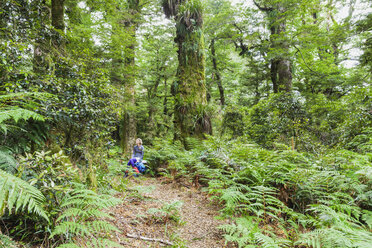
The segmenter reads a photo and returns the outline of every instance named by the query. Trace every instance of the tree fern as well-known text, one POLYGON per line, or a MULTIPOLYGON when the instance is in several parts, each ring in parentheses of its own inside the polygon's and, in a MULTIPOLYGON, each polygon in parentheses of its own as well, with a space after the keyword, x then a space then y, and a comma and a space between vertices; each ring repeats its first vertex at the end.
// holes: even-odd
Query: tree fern
POLYGON ((43 209, 43 205, 45 201, 44 195, 37 189, 21 179, 10 174, 0 169, 0 215, 2 215, 7 207, 9 212, 13 211, 17 212, 19 210, 26 211, 26 207, 29 213, 35 213, 44 218, 48 221, 48 217, 43 209))

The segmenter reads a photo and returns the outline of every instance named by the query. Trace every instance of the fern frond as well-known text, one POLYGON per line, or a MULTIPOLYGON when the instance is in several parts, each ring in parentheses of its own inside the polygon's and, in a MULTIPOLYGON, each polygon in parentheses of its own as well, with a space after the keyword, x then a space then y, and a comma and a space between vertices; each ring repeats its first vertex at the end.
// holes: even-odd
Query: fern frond
POLYGON ((29 213, 34 213, 48 220, 46 213, 43 208, 43 205, 45 201, 44 195, 37 189, 21 179, 10 174, 0 169, 0 215, 4 214, 3 213, 7 207, 10 213, 15 206, 15 212, 21 209, 25 211, 26 207, 29 213))
POLYGON ((86 241, 86 247, 121 247, 118 244, 107 239, 103 238, 106 234, 114 232, 120 232, 119 229, 108 222, 100 219, 113 219, 110 215, 100 210, 101 209, 105 209, 116 205, 122 201, 120 200, 108 195, 99 195, 93 191, 85 189, 81 189, 80 185, 75 185, 80 188, 72 191, 69 196, 66 197, 61 205, 63 208, 67 207, 57 220, 60 223, 56 226, 51 235, 50 238, 57 236, 63 237, 67 243, 59 247, 76 247, 73 245, 78 245, 75 241, 77 236, 81 240, 86 241))
POLYGON ((5 151, 0 147, 0 169, 5 171, 9 173, 10 172, 15 172, 17 164, 17 162, 14 158, 10 153, 5 151))
POLYGON ((255 218, 249 217, 245 217, 247 218, 239 218, 235 219, 236 224, 228 224, 219 226, 218 228, 225 232, 224 236, 226 240, 226 242, 233 242, 237 244, 239 248, 243 247, 247 247, 247 245, 252 244, 254 244, 254 233, 259 232, 259 228, 257 223, 254 222, 255 218))
POLYGON ((88 223, 89 229, 92 230, 97 233, 106 232, 106 233, 115 232, 119 232, 119 229, 105 221, 95 220, 97 221, 92 221, 88 223))
POLYGON ((77 208, 71 207, 73 208, 68 208, 65 212, 64 210, 63 214, 56 220, 59 221, 65 218, 67 219, 71 217, 77 217, 85 219, 92 217, 97 218, 103 218, 112 219, 113 217, 106 213, 94 208, 85 210, 83 209, 77 208))
POLYGON ((66 199, 62 205, 61 204, 62 207, 75 206, 83 207, 89 205, 94 206, 99 209, 112 207, 122 202, 121 201, 120 199, 105 195, 99 195, 93 191, 85 189, 80 189, 82 190, 76 190, 72 192, 70 197, 66 199))
POLYGON ((57 235, 60 235, 68 233, 71 234, 78 236, 88 236, 92 235, 90 228, 85 225, 81 223, 69 221, 64 221, 66 222, 63 222, 57 226, 55 228, 51 234, 50 238, 52 238, 57 235))
POLYGON ((249 198, 247 196, 245 192, 246 188, 241 186, 235 185, 221 191, 221 195, 219 197, 220 200, 224 202, 225 206, 223 209, 224 213, 232 214, 237 211, 241 210, 241 208, 236 207, 239 206, 243 206, 246 204, 250 204, 251 202, 249 198))
POLYGON ((43 116, 33 111, 17 107, 11 107, 7 108, 4 108, 0 109, 0 124, 4 122, 12 119, 16 122, 18 122, 20 120, 27 120, 32 118, 35 120, 39 121, 43 121, 45 120, 43 116))
POLYGON ((267 248, 276 248, 285 247, 280 245, 274 239, 268 236, 261 233, 261 232, 257 232, 253 234, 256 241, 260 246, 260 247, 267 248))
POLYGON ((317 229, 311 232, 300 235, 300 239, 294 244, 299 245, 308 245, 317 248, 325 247, 334 248, 340 247, 351 248, 357 247, 360 248, 366 248, 370 247, 370 243, 372 239, 372 234, 367 231, 360 229, 351 228, 344 225, 340 225, 329 228, 317 229))
POLYGON ((108 247, 113 248, 119 248, 123 247, 123 246, 119 244, 108 239, 98 238, 94 238, 86 243, 86 247, 106 248, 108 247))

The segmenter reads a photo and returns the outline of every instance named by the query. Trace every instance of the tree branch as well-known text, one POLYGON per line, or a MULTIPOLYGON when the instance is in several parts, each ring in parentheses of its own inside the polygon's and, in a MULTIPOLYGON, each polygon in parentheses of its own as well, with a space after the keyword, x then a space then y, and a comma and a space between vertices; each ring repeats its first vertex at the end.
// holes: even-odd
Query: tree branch
POLYGON ((151 238, 140 236, 134 235, 127 233, 127 235, 126 236, 130 238, 141 239, 141 240, 150 241, 157 242, 172 246, 174 245, 173 243, 165 240, 153 238, 151 238))
POLYGON ((255 0, 253 0, 254 3, 259 10, 267 12, 269 11, 273 11, 273 8, 267 7, 263 7, 258 4, 255 0))

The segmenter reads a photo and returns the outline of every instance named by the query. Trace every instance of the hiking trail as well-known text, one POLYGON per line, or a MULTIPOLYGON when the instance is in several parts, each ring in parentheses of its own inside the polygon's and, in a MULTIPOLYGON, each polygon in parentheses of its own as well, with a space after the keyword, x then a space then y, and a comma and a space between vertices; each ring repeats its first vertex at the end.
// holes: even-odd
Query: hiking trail
POLYGON ((111 209, 110 213, 115 219, 111 222, 122 232, 116 235, 116 241, 125 247, 136 247, 140 248, 147 247, 177 247, 200 248, 221 248, 234 247, 230 245, 225 245, 222 232, 218 228, 219 225, 228 223, 228 220, 219 220, 214 217, 219 216, 218 207, 209 200, 207 194, 199 191, 191 187, 186 187, 172 182, 168 179, 164 178, 152 178, 142 177, 140 178, 133 178, 129 180, 127 192, 117 195, 119 197, 123 199, 123 203, 111 209))

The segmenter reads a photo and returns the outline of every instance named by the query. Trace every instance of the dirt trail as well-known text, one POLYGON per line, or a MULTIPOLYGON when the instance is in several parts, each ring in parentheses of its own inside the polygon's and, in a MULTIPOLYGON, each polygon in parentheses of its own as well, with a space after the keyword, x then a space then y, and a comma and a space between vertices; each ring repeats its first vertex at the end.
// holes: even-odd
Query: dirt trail
POLYGON ((146 241, 134 238, 128 238, 127 235, 134 235, 148 238, 159 239, 173 243, 173 247, 206 248, 218 248, 227 247, 224 242, 221 231, 216 227, 227 222, 222 220, 216 220, 214 216, 218 216, 218 209, 212 205, 205 194, 189 188, 170 183, 166 179, 144 178, 131 180, 128 186, 131 192, 126 195, 119 195, 124 199, 124 203, 113 208, 111 214, 115 217, 114 224, 123 232, 117 236, 117 241, 125 247, 161 247, 168 246, 157 241, 146 241), (178 212, 181 218, 178 224, 174 221, 170 220, 165 217, 161 218, 162 214, 150 212, 155 208, 159 209, 163 206, 176 201, 181 201, 182 205, 178 212))

